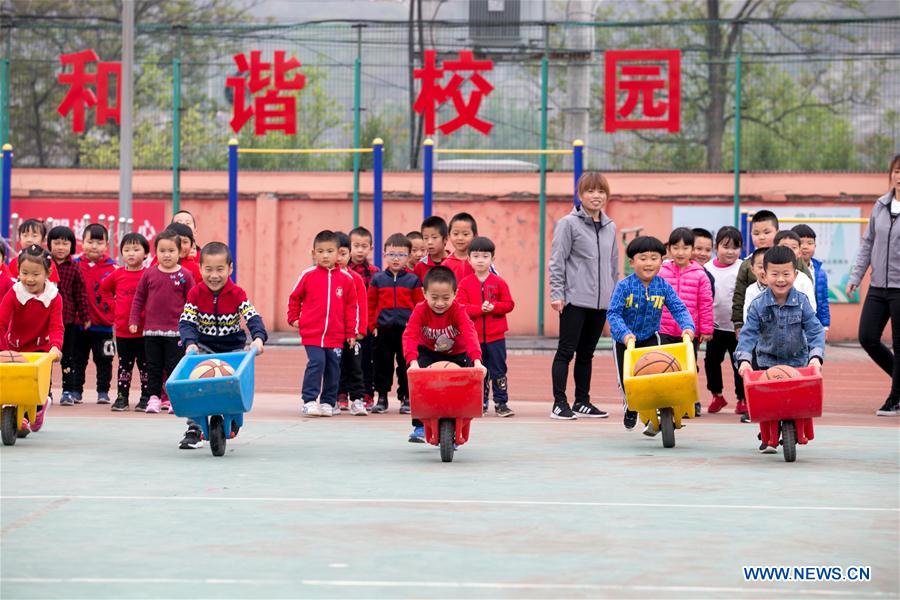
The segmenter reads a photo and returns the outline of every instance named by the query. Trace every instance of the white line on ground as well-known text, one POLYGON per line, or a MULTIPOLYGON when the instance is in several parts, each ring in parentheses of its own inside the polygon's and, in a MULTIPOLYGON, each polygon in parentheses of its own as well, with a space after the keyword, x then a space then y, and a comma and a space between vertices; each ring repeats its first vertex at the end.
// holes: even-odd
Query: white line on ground
POLYGON ((656 503, 610 502, 568 501, 455 499, 371 498, 321 498, 287 497, 155 496, 118 496, 96 495, 71 496, 61 495, 2 495, 0 501, 31 500, 56 500, 60 499, 93 501, 208 502, 315 503, 319 504, 340 503, 348 504, 451 505, 534 506, 538 507, 553 506, 576 507, 615 507, 720 510, 812 511, 860 512, 883 512, 900 513, 899 507, 815 506, 755 505, 656 503))

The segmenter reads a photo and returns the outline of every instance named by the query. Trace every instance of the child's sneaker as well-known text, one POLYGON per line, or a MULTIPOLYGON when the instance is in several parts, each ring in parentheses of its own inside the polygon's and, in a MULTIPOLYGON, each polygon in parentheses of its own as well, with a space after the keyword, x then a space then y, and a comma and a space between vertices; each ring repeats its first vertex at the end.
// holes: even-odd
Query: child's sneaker
POLYGON ((740 420, 741 423, 751 423, 751 420, 748 413, 745 413, 741 415, 740 420))
POLYGON ((735 414, 744 414, 748 413, 746 401, 742 400, 737 400, 735 408, 735 414))
POLYGON ((149 398, 144 412, 150 414, 156 414, 160 412, 161 405, 161 401, 159 397, 154 395, 149 398))
POLYGON ((72 393, 63 391, 61 395, 60 406, 71 406, 75 404, 75 399, 72 393))
POLYGON ((723 409, 728 403, 722 394, 714 394, 711 402, 707 410, 708 414, 713 414, 717 413, 723 409))
POLYGON ((763 443, 760 448, 760 453, 763 454, 773 454, 777 453, 777 448, 773 446, 769 446, 764 443, 763 443))
POLYGON ((110 404, 111 402, 110 397, 108 392, 98 392, 97 404, 110 404))
POLYGON ((352 402, 349 408, 350 415, 355 416, 367 416, 368 412, 366 409, 364 401, 360 399, 357 399, 352 402))
POLYGON ((647 436, 652 437, 656 436, 659 432, 659 429, 654 425, 653 421, 647 421, 644 429, 642 433, 647 436))
POLYGON ((304 404, 302 412, 304 417, 317 417, 322 416, 322 412, 319 403, 315 401, 309 401, 304 404))
POLYGON ((367 411, 371 412, 374 406, 374 400, 371 394, 366 393, 364 396, 364 404, 367 411))
POLYGON ((335 416, 336 412, 339 416, 339 411, 337 411, 335 407, 329 404, 325 403, 320 403, 320 417, 330 417, 335 416))
POLYGON ((628 430, 633 430, 637 422, 638 414, 636 411, 632 411, 626 410, 624 415, 623 422, 624 427, 628 430))
POLYGON ((169 413, 173 412, 171 406, 171 402, 167 399, 161 401, 161 403, 160 407, 163 412, 169 413))
POLYGON ((340 411, 349 411, 349 398, 347 394, 339 394, 337 400, 337 406, 340 411))
POLYGON ((408 398, 400 398, 401 405, 399 411, 400 414, 410 414, 411 412, 410 406, 408 398))
POLYGON ((419 426, 414 428, 408 439, 409 443, 425 443, 424 426, 419 426))
POLYGON ((702 408, 701 404, 698 400, 696 403, 695 401, 694 412, 694 416, 696 417, 700 417, 702 412, 702 408))
POLYGON ((900 400, 889 397, 884 403, 876 412, 876 416, 880 416, 895 417, 900 416, 900 400))
POLYGON ((202 433, 200 427, 195 425, 190 425, 185 433, 183 438, 179 444, 179 449, 197 449, 202 447, 203 445, 202 433))
POLYGON ((382 414, 387 412, 388 408, 388 400, 387 396, 383 394, 379 394, 377 402, 372 409, 371 413, 378 414, 382 414))
POLYGON ((72 392, 72 396, 75 404, 82 404, 83 402, 82 392, 72 392))
POLYGON ((30 432, 37 432, 41 429, 46 415, 52 403, 52 397, 48 397, 47 401, 43 406, 38 408, 34 420, 30 425, 30 432))
POLYGON ((608 418, 608 413, 599 409, 590 402, 576 402, 572 408, 572 410, 578 417, 599 418, 608 418))
POLYGON ((495 406, 495 412, 496 416, 501 417, 512 417, 515 413, 510 409, 506 403, 502 403, 495 406))
POLYGON ((137 412, 146 412, 148 404, 148 399, 142 397, 136 405, 134 410, 137 412))
POLYGON ((564 401, 555 403, 549 418, 561 420, 573 420, 578 419, 576 415, 564 401))
POLYGON ((111 411, 117 412, 121 412, 129 410, 129 404, 128 399, 122 396, 118 396, 115 402, 111 407, 111 411))

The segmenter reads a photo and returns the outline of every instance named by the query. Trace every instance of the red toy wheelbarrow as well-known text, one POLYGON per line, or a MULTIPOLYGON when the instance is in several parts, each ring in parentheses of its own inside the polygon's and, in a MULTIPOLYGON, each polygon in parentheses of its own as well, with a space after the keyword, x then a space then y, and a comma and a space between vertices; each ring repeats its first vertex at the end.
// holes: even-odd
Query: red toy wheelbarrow
POLYGON ((411 416, 423 422, 426 441, 430 444, 439 446, 442 462, 451 462, 456 447, 467 442, 469 436, 471 420, 482 416, 483 387, 484 373, 477 368, 437 369, 422 368, 408 371, 411 416))

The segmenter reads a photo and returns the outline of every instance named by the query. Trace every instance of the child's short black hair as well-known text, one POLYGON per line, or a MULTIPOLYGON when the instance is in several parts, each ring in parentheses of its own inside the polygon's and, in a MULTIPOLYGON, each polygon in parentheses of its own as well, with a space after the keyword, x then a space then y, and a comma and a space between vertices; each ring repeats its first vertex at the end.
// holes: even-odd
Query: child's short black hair
POLYGON ((472 230, 473 236, 478 236, 478 232, 477 223, 475 219, 471 214, 464 212, 460 212, 452 217, 449 223, 449 229, 452 229, 453 224, 457 222, 462 222, 469 223, 472 230))
POLYGON ((736 228, 732 226, 726 226, 719 229, 716 235, 715 242, 716 248, 726 240, 730 240, 736 248, 742 248, 743 244, 743 240, 741 232, 736 228))
POLYGON ((338 240, 337 234, 330 230, 322 230, 315 236, 313 244, 314 248, 317 244, 332 243, 337 246, 338 240))
POLYGON ((17 266, 21 272, 21 267, 24 262, 32 262, 41 265, 49 275, 51 268, 51 255, 45 249, 40 246, 33 244, 20 251, 17 257, 17 266))
POLYGON ((103 225, 99 223, 93 223, 84 228, 82 239, 85 240, 98 240, 109 241, 108 229, 103 225))
POLYGON ((350 236, 345 233, 340 231, 336 231, 335 234, 337 237, 337 244, 338 248, 345 248, 349 250, 351 249, 351 243, 350 236))
POLYGON ((703 228, 692 228, 691 231, 694 235, 695 240, 699 238, 709 239, 712 243, 713 237, 712 233, 708 230, 703 228))
POLYGON ((360 226, 353 229, 349 232, 349 237, 357 236, 367 238, 370 245, 373 243, 373 236, 370 230, 364 227, 360 226))
POLYGON ((495 255, 495 244, 487 237, 480 236, 473 239, 468 249, 469 255, 473 252, 486 252, 490 253, 492 257, 495 255))
POLYGON ((694 242, 694 235, 691 229, 684 227, 678 227, 671 232, 668 241, 667 246, 671 246, 681 242, 688 246, 693 246, 694 242))
POLYGON ((131 232, 124 235, 120 243, 120 253, 126 245, 134 244, 142 246, 146 254, 149 254, 149 244, 147 239, 142 234, 135 232, 131 232))
POLYGON ((774 245, 778 245, 781 241, 785 239, 789 239, 795 241, 799 244, 800 242, 800 236, 792 230, 783 230, 778 232, 775 236, 774 241, 774 245))
POLYGON ((422 235, 420 231, 412 231, 408 233, 407 232, 406 237, 410 240, 421 240, 423 239, 422 235))
POLYGON ((43 221, 36 219, 27 219, 20 224, 18 228, 18 232, 20 236, 24 233, 34 231, 40 233, 42 241, 47 238, 47 228, 43 221))
POLYGON ((50 229, 47 235, 48 245, 52 243, 52 241, 59 239, 60 240, 64 240, 70 243, 69 257, 76 251, 76 240, 74 232, 72 229, 66 226, 56 226, 50 229))
POLYGON ((764 268, 767 268, 771 264, 776 265, 787 264, 789 263, 793 265, 796 259, 794 252, 790 249, 785 247, 776 245, 765 252, 764 259, 764 268))
POLYGON ((400 233, 391 234, 384 243, 384 250, 386 251, 387 247, 391 246, 396 247, 403 247, 407 249, 407 251, 411 251, 412 247, 412 244, 408 236, 406 236, 400 233))
POLYGON ((424 278, 423 287, 426 292, 431 285, 445 283, 451 285, 453 291, 457 292, 457 280, 452 270, 443 266, 435 266, 428 271, 424 278))
POLYGON ((659 239, 651 236, 638 236, 629 243, 626 249, 626 254, 629 259, 633 259, 638 254, 649 252, 653 252, 657 253, 661 256, 665 255, 666 251, 665 247, 659 239))
POLYGON ((160 241, 167 240, 173 241, 177 247, 181 247, 180 235, 173 229, 167 226, 167 228, 155 236, 154 241, 154 250, 158 250, 158 246, 160 241))
POLYGON ((799 238, 810 238, 815 240, 817 236, 814 229, 808 225, 804 224, 798 224, 790 230, 797 234, 799 238))
POLYGON ((771 222, 777 230, 779 227, 779 222, 777 217, 774 212, 767 210, 761 210, 753 214, 751 221, 752 224, 764 222, 771 222))
POLYGON ((166 228, 174 231, 179 237, 188 238, 191 242, 193 246, 195 242, 193 231, 189 226, 179 223, 172 223, 166 228))
POLYGON ((233 263, 233 257, 229 247, 225 243, 214 241, 215 242, 210 242, 203 246, 200 253, 200 263, 203 263, 204 258, 215 255, 222 255, 226 256, 226 264, 230 267, 233 263))
POLYGON ((9 250, 8 249, 6 240, 0 236, 0 264, 5 264, 8 254, 9 250))
POLYGON ((770 248, 756 248, 750 257, 750 263, 751 267, 756 261, 759 256, 764 256, 769 249, 770 248))
POLYGON ((438 216, 434 215, 423 220, 420 230, 424 231, 427 228, 436 229, 441 237, 444 239, 448 238, 449 232, 448 225, 444 219, 438 216))

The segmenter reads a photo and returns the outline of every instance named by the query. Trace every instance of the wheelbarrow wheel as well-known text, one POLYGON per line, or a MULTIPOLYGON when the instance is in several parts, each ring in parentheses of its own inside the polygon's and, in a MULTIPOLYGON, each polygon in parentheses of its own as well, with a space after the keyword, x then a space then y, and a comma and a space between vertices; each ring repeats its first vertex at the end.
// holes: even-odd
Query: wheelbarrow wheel
POLYGON ((455 423, 453 419, 445 419, 440 421, 439 428, 439 443, 441 458, 443 462, 449 462, 453 461, 455 436, 455 423))
POLYGON ((10 446, 16 444, 17 434, 17 425, 16 421, 17 413, 17 406, 3 406, 0 415, 0 435, 3 445, 10 446))
POLYGON ((226 448, 226 438, 224 428, 224 420, 222 416, 216 415, 211 417, 209 422, 210 446, 211 451, 214 456, 223 456, 226 448))
POLYGON ((795 421, 784 421, 782 424, 782 438, 783 454, 785 462, 794 462, 796 459, 796 442, 797 438, 795 421))
POLYGON ((659 420, 662 437, 663 445, 666 448, 671 448, 675 447, 675 439, 674 416, 673 408, 663 408, 659 410, 659 420))

